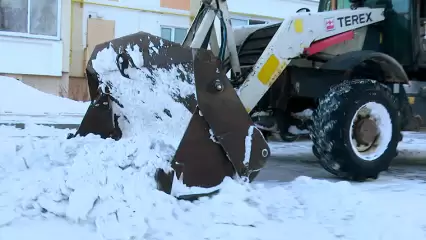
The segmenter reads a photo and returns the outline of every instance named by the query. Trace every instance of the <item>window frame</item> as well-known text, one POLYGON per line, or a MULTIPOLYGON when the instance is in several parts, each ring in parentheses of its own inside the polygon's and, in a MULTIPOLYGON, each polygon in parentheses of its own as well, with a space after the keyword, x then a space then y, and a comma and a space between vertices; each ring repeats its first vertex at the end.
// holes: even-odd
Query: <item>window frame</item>
POLYGON ((232 20, 241 21, 242 21, 246 22, 246 24, 244 24, 248 26, 249 24, 249 19, 245 19, 232 17, 231 16, 230 21, 232 26, 232 20))
MULTIPOLYGON (((168 28, 166 29, 171 29, 171 40, 169 40, 176 43, 178 42, 175 42, 175 30, 178 29, 184 29, 186 30, 186 34, 188 34, 189 28, 190 27, 176 26, 164 25, 160 25, 160 34, 161 36, 161 32, 164 27, 164 29, 168 28)), ((178 44, 183 44, 181 43, 180 43, 178 44)))
POLYGON ((61 40, 61 29, 62 11, 61 13, 62 7, 62 2, 61 0, 57 0, 58 4, 57 12, 58 10, 57 19, 57 35, 55 36, 32 34, 30 32, 31 12, 31 2, 34 1, 38 1, 36 0, 28 0, 28 5, 27 32, 25 33, 14 32, 4 31, 0 30, 0 36, 21 37, 34 39, 55 40, 61 40))

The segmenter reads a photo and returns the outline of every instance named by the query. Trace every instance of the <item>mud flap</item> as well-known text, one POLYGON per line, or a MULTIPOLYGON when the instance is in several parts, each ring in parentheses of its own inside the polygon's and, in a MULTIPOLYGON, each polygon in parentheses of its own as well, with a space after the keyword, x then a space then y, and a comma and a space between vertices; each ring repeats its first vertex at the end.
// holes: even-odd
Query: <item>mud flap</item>
POLYGON ((240 177, 246 177, 250 182, 254 179, 258 172, 265 164, 266 160, 270 153, 268 145, 260 131, 256 128, 241 101, 226 76, 224 72, 220 71, 220 63, 210 51, 203 49, 193 49, 194 61, 194 75, 198 105, 193 115, 172 162, 172 167, 175 172, 167 174, 160 170, 157 174, 157 181, 161 190, 171 193, 173 174, 182 179, 184 184, 189 187, 195 186, 209 188, 219 185, 226 176, 232 177, 236 174, 240 177))

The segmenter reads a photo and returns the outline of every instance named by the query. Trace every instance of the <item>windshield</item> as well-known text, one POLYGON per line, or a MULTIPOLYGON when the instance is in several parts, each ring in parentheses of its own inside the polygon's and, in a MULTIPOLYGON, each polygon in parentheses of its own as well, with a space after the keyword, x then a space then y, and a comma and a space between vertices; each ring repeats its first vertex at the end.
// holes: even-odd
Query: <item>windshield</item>
MULTIPOLYGON (((398 13, 407 13, 409 12, 410 2, 406 0, 382 0, 380 4, 387 3, 390 5, 386 5, 393 10, 398 13)), ((318 11, 320 12, 325 11, 330 11, 331 9, 331 0, 321 0, 320 2, 318 11)), ((351 7, 351 4, 349 0, 336 0, 337 5, 337 9, 346 9, 351 7)), ((365 2, 365 6, 370 7, 375 7, 375 5, 380 1, 376 0, 366 0, 365 2)))

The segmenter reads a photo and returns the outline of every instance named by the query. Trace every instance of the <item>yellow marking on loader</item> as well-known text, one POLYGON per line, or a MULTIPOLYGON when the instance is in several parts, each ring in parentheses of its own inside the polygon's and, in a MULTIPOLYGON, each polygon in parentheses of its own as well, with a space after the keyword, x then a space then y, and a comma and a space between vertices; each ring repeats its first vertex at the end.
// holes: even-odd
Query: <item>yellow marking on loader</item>
POLYGON ((279 65, 277 71, 275 71, 275 72, 272 76, 270 81, 269 82, 269 87, 274 83, 277 78, 281 75, 283 71, 287 66, 287 62, 285 61, 279 65))
POLYGON ((258 78, 261 83, 267 86, 272 79, 273 74, 275 73, 278 68, 280 64, 279 59, 273 54, 272 54, 265 63, 262 67, 258 74, 258 78))
POLYGON ((294 22, 294 26, 296 34, 297 33, 302 33, 303 31, 303 20, 301 19, 296 19, 294 22))
POLYGON ((383 42, 383 35, 380 31, 379 38, 379 43, 382 44, 383 42))
POLYGON ((246 109, 247 113, 250 113, 251 111, 251 109, 247 107, 246 109))
POLYGON ((410 105, 414 104, 415 102, 415 97, 408 97, 408 101, 410 105))

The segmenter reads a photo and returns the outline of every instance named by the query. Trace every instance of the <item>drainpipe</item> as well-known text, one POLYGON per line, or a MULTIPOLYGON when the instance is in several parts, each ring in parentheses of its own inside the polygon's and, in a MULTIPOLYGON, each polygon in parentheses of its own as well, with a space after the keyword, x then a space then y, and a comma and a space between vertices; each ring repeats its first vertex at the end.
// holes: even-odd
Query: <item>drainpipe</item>
MULTIPOLYGON (((74 1, 71 1, 71 6, 70 23, 70 45, 69 62, 70 67, 72 63, 72 56, 73 50, 72 52, 73 47, 72 40, 72 35, 74 28, 74 1)), ((71 73, 71 68, 70 71, 71 73)))

